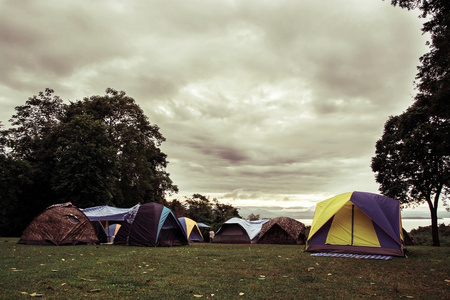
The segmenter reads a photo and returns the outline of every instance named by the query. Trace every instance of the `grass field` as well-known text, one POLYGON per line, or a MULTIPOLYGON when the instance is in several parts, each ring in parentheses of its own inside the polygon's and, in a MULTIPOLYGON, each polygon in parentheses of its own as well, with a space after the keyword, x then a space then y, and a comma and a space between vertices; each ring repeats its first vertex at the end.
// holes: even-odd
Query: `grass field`
POLYGON ((450 299, 450 247, 430 247, 420 246, 408 247, 408 258, 395 258, 389 261, 343 258, 315 257, 303 251, 303 246, 274 245, 193 244, 184 247, 156 248, 99 245, 95 246, 33 246, 17 244, 17 239, 0 238, 0 299, 23 299, 40 296, 46 299, 79 299, 87 297, 93 299, 308 299, 364 299, 368 298, 389 299, 450 299))

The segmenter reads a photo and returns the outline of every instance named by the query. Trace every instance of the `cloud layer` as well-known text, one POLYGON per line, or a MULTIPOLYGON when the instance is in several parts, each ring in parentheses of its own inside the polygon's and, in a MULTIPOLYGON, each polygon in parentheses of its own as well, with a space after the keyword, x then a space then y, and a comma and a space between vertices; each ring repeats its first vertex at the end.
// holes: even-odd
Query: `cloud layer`
POLYGON ((354 190, 378 192, 370 166, 376 140, 381 137, 383 126, 389 115, 399 114, 411 104, 414 93, 413 82, 420 56, 427 51, 418 14, 392 7, 388 1, 374 0, 363 2, 352 0, 297 1, 256 1, 252 0, 232 1, 181 0, 159 1, 4 1, 0 2, 0 118, 6 126, 15 106, 24 104, 27 98, 48 87, 53 88, 62 99, 72 100, 103 93, 107 87, 125 91, 142 107, 152 123, 157 124, 168 141, 162 147, 170 162, 168 169, 175 184, 179 186, 180 196, 201 193, 238 205, 266 205, 305 206, 326 196, 354 190))

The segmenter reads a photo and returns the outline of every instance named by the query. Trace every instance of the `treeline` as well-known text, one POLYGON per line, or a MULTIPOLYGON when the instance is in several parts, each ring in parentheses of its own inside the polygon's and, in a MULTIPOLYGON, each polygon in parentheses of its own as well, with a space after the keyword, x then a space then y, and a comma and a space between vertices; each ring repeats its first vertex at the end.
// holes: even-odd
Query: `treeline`
POLYGON ((32 219, 45 208, 55 203, 70 202, 81 208, 107 204, 118 207, 130 207, 138 203, 155 202, 164 203, 166 196, 178 191, 166 171, 167 157, 158 147, 166 140, 159 131, 159 127, 150 123, 140 107, 125 92, 107 89, 105 96, 94 96, 66 104, 49 88, 37 95, 28 99, 24 105, 16 107, 16 112, 11 118, 9 127, 1 126, 0 131, 0 236, 18 236, 32 219))

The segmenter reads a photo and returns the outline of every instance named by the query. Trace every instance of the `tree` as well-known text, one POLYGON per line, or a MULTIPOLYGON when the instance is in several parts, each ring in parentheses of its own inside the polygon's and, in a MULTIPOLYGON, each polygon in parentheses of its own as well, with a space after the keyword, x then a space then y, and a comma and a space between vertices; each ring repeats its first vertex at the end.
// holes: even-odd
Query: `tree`
POLYGON ((28 224, 29 220, 30 212, 36 213, 35 206, 30 201, 26 201, 30 196, 29 191, 32 184, 32 181, 30 177, 30 165, 25 161, 8 157, 0 153, 0 236, 13 236, 20 235, 23 230, 23 224, 28 224))
POLYGON ((231 218, 236 217, 240 218, 241 217, 238 212, 238 209, 229 204, 224 204, 219 202, 218 200, 214 198, 213 200, 214 204, 213 211, 214 219, 212 223, 212 227, 216 230, 218 230, 222 225, 225 222, 231 218))
POLYGON ((125 92, 108 88, 105 96, 93 96, 71 104, 67 110, 67 118, 71 119, 76 115, 84 114, 91 115, 95 121, 99 121, 105 124, 107 133, 115 150, 117 174, 118 178, 115 187, 114 204, 124 207, 133 205, 137 202, 153 202, 164 203, 165 193, 175 193, 179 190, 170 179, 170 174, 165 171, 168 163, 166 155, 158 148, 165 139, 159 131, 159 126, 150 124, 147 117, 142 110, 135 102, 133 98, 126 96, 125 92))
POLYGON ((29 222, 35 217, 36 213, 57 201, 55 194, 51 186, 51 180, 55 164, 56 129, 64 112, 63 102, 58 96, 54 96, 54 91, 48 87, 45 91, 31 97, 21 106, 15 108, 16 112, 10 120, 11 128, 1 130, 0 147, 5 158, 2 168, 5 176, 2 180, 8 180, 8 200, 3 203, 8 203, 9 212, 6 216, 6 223, 13 225, 15 234, 20 233, 29 222), (11 180, 10 176, 16 176, 18 180, 11 180))
POLYGON ((200 194, 193 194, 191 198, 187 198, 185 201, 187 205, 187 217, 191 218, 197 222, 202 222, 207 224, 211 224, 214 219, 213 211, 212 209, 212 205, 208 197, 200 194))
POLYGON ((168 201, 166 204, 166 205, 174 214, 177 218, 184 217, 188 216, 187 215, 187 210, 185 205, 177 199, 173 199, 172 201, 168 201))
POLYGON ((46 147, 53 145, 54 130, 60 122, 64 112, 64 107, 63 102, 58 96, 54 96, 54 90, 48 88, 43 92, 39 92, 38 96, 33 96, 26 101, 25 105, 16 107, 16 114, 13 115, 10 121, 12 126, 11 128, 3 132, 6 146, 10 148, 9 154, 15 157, 24 159, 35 162, 47 159, 50 154, 46 147), (49 144, 46 142, 50 140, 49 144))
POLYGON ((250 215, 249 214, 247 218, 249 221, 253 221, 260 220, 260 215, 258 214, 256 215, 252 213, 250 215))
POLYGON ((212 201, 208 197, 197 193, 192 195, 190 198, 185 198, 184 203, 176 199, 175 199, 164 204, 173 211, 176 217, 187 217, 192 219, 197 222, 201 222, 210 225, 213 230, 216 230, 220 228, 224 222, 233 217, 239 217, 238 209, 229 204, 220 203, 215 197, 212 201))
POLYGON ((406 206, 412 206, 426 202, 430 210, 432 225, 433 246, 439 246, 437 210, 440 198, 444 200, 444 206, 449 193, 450 173, 450 120, 429 115, 429 110, 414 105, 401 115, 389 118, 385 125, 383 136, 376 144, 376 155, 372 159, 372 169, 376 174, 376 180, 380 185, 380 190, 383 194, 399 200, 406 206))
POLYGON ((398 199, 406 206, 415 205, 425 202, 429 205, 432 224, 432 237, 434 246, 440 246, 437 224, 437 210, 440 198, 446 206, 449 190, 449 177, 450 137, 449 133, 450 105, 450 2, 446 0, 391 0, 392 5, 408 9, 419 8, 422 12, 421 17, 426 19, 422 31, 431 35, 430 51, 420 58, 422 65, 418 67, 418 72, 416 76, 418 92, 413 105, 402 115, 389 118, 385 125, 383 136, 376 144, 376 155, 372 160, 372 169, 376 174, 376 179, 380 186, 380 191, 387 195, 398 199))
POLYGON ((89 207, 101 204, 112 204, 114 183, 116 181, 115 172, 115 151, 107 133, 106 127, 103 123, 93 120, 92 116, 88 115, 76 115, 67 123, 61 124, 60 134, 57 143, 58 147, 55 155, 58 159, 55 165, 55 170, 52 183, 53 188, 64 202, 69 201, 75 203, 80 207, 89 207))
POLYGON ((125 92, 106 89, 106 96, 93 96, 66 105, 50 88, 36 96, 29 98, 23 106, 16 107, 16 112, 10 121, 13 125, 8 129, 0 128, 0 153, 3 157, 2 165, 5 169, 0 180, 16 185, 2 192, 15 195, 8 198, 19 206, 27 207, 23 211, 23 228, 40 211, 53 204, 69 200, 80 207, 108 204, 124 207, 134 206, 136 203, 155 202, 163 203, 166 193, 178 192, 165 169, 168 163, 166 155, 158 148, 165 140, 156 125, 151 125, 140 107, 125 92), (27 180, 26 190, 21 182, 12 180, 10 174, 18 174, 27 180), (20 169, 24 174, 17 173, 20 169))
POLYGON ((416 76, 417 81, 417 87, 419 91, 415 98, 417 105, 428 107, 433 114, 446 118, 450 118, 450 103, 449 99, 450 95, 450 1, 446 0, 391 0, 392 5, 401 7, 410 10, 418 8, 422 12, 420 17, 426 20, 422 29, 422 33, 430 35, 431 41, 427 43, 431 50, 420 58, 421 64, 418 68, 418 72, 416 76))

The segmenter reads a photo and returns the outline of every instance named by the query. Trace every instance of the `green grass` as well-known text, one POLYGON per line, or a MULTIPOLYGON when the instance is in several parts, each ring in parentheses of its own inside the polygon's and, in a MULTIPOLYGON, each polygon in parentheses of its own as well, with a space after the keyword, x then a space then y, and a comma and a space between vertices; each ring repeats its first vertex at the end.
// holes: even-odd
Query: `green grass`
POLYGON ((153 248, 118 246, 33 246, 16 244, 17 239, 0 238, 0 299, 25 299, 36 293, 47 299, 79 299, 87 297, 93 299, 195 299, 199 298, 208 299, 359 299, 364 298, 394 299, 401 298, 426 299, 447 299, 450 292, 450 247, 439 248, 416 246, 408 248, 408 258, 398 258, 388 261, 340 258, 314 257, 303 251, 303 246, 274 245, 193 244, 184 247, 162 248, 153 248))

